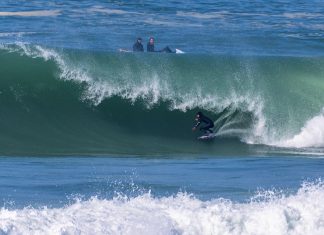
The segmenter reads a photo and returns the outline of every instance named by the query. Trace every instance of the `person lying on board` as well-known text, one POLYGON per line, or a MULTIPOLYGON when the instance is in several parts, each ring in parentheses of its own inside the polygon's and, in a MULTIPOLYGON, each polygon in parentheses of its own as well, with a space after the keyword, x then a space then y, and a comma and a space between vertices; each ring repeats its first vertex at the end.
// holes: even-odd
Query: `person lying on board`
POLYGON ((195 120, 197 121, 196 125, 191 129, 194 131, 195 131, 199 125, 203 122, 204 123, 206 123, 206 126, 200 128, 201 131, 205 131, 205 134, 210 134, 214 132, 212 131, 214 130, 210 129, 214 127, 214 123, 211 119, 206 116, 201 112, 198 112, 196 115, 195 120))
POLYGON ((168 46, 162 49, 163 50, 158 50, 156 51, 154 47, 154 39, 155 38, 151 37, 150 36, 149 41, 147 44, 147 52, 161 52, 172 53, 176 53, 172 51, 168 46))

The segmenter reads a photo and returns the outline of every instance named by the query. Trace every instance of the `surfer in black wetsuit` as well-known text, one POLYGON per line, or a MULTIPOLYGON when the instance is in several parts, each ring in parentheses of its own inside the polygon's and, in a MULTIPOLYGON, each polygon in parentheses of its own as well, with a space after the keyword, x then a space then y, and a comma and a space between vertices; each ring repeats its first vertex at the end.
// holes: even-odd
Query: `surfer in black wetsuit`
POLYGON ((138 40, 134 43, 133 47, 133 51, 136 52, 144 52, 144 49, 142 44, 142 40, 139 36, 139 38, 136 39, 138 40))
POLYGON ((198 112, 196 115, 195 119, 197 122, 196 124, 192 129, 194 132, 197 128, 202 122, 208 124, 205 126, 200 128, 200 130, 206 131, 204 132, 207 134, 213 133, 213 131, 214 130, 210 129, 214 127, 214 124, 212 120, 206 116, 205 115, 204 116, 202 112, 198 112))
POLYGON ((147 44, 147 52, 155 52, 154 45, 154 39, 155 38, 151 37, 150 36, 149 41, 147 44))
POLYGON ((161 50, 156 51, 154 47, 154 39, 155 38, 151 37, 150 36, 149 41, 147 44, 147 52, 163 52, 170 53, 174 53, 168 46, 164 48, 161 50))

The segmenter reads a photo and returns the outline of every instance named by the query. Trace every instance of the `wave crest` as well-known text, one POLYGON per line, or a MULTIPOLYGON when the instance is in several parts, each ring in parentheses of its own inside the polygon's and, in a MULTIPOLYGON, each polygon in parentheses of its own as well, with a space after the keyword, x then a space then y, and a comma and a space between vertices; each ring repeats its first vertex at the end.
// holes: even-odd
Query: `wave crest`
MULTIPOLYGON (((236 137, 247 144, 261 144, 295 148, 312 147, 323 147, 322 116, 316 117, 298 134, 300 129, 309 117, 322 108, 322 91, 318 89, 321 85, 322 70, 318 66, 322 59, 298 58, 270 58, 238 57, 207 55, 179 55, 123 53, 107 53, 46 48, 42 46, 18 43, 14 45, 0 45, 1 49, 33 58, 39 58, 57 66, 51 73, 60 81, 69 81, 81 87, 80 101, 92 105, 96 109, 106 105, 108 101, 118 97, 134 105, 143 103, 148 113, 153 109, 162 106, 172 112, 193 113, 198 110, 204 110, 214 116, 215 123, 221 123, 217 137, 236 137), (223 110, 229 110, 225 123, 218 119, 223 110), (283 64, 286 70, 280 69, 283 64), (230 114, 237 111, 241 114, 230 114)), ((35 63, 31 59, 29 63, 35 63)))

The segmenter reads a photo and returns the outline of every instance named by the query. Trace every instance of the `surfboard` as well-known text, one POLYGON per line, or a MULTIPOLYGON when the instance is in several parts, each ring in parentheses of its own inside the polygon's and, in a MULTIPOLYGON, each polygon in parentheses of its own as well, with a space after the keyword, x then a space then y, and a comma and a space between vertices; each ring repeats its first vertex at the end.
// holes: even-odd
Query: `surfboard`
POLYGON ((175 49, 176 54, 184 54, 185 52, 179 49, 175 49))
POLYGON ((126 49, 124 49, 121 48, 117 50, 120 52, 125 52, 129 53, 130 52, 134 52, 126 49))
POLYGON ((210 140, 215 138, 215 134, 213 133, 209 133, 211 134, 205 134, 197 138, 200 140, 210 140))

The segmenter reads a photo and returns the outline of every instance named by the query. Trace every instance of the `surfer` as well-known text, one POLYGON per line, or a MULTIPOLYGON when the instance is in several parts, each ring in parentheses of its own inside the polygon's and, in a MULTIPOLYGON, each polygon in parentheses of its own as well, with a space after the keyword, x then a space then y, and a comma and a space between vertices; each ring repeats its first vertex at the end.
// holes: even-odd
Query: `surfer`
POLYGON ((138 38, 137 39, 133 46, 133 51, 136 52, 144 52, 144 48, 142 44, 142 40, 140 37, 138 38))
POLYGON ((176 53, 172 51, 168 46, 164 48, 161 50, 156 51, 154 47, 154 39, 155 38, 151 37, 150 36, 149 41, 147 44, 147 52, 161 52, 172 53, 176 53))
POLYGON ((196 124, 192 129, 194 132, 202 122, 208 125, 205 126, 200 128, 200 130, 203 130, 207 134, 213 133, 213 131, 214 130, 210 129, 214 127, 214 124, 212 120, 206 116, 201 112, 198 112, 196 115, 195 119, 197 122, 196 124))

